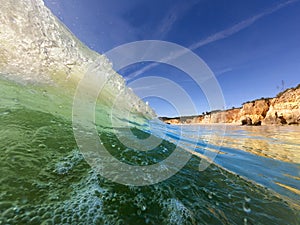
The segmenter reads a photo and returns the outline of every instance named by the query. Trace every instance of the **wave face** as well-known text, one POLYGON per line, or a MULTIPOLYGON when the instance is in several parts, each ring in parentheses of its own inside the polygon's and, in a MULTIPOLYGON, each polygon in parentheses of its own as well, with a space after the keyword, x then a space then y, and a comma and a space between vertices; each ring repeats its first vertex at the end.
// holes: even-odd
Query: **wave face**
MULTIPOLYGON (((113 70, 110 62, 104 57, 89 49, 78 40, 73 35, 44 5, 43 1, 39 0, 29 0, 15 1, 11 0, 2 4, 0 8, 0 41, 0 71, 1 77, 21 84, 26 85, 36 92, 37 98, 41 95, 50 95, 54 98, 53 105, 59 102, 64 104, 56 106, 65 109, 60 111, 60 115, 71 111, 73 97, 78 83, 86 73, 96 70, 95 75, 99 77, 98 81, 105 84, 98 102, 104 107, 108 106, 120 92, 122 93, 127 101, 123 101, 122 105, 114 106, 122 110, 131 110, 141 114, 147 114, 148 119, 152 117, 156 114, 133 93, 125 87, 124 79, 113 70)), ((41 107, 37 106, 40 110, 43 109, 53 112, 49 107, 41 107)), ((29 98, 23 98, 19 102, 26 102, 29 98)), ((40 98, 36 101, 31 101, 40 103, 40 98)), ((34 106, 37 104, 25 104, 34 106)), ((4 92, 2 96, 6 96, 4 92)))
MULTIPOLYGON (((155 117, 155 113, 129 89, 125 87, 124 80, 114 71, 106 58, 90 50, 78 41, 51 13, 40 0, 10 0, 2 3, 0 7, 0 168, 0 223, 7 224, 244 224, 300 224, 299 197, 297 192, 299 164, 298 157, 295 162, 292 155, 282 160, 285 154, 270 153, 266 157, 255 145, 248 149, 239 147, 243 137, 246 143, 252 143, 259 138, 243 134, 250 131, 235 129, 224 135, 226 141, 222 144, 209 138, 212 133, 218 136, 220 128, 202 127, 195 129, 184 129, 163 124, 157 121, 149 120, 155 117), (94 71, 105 84, 96 106, 96 127, 100 138, 106 148, 116 159, 132 165, 143 166, 160 162, 169 156, 174 150, 179 139, 183 140, 179 146, 182 151, 192 152, 191 159, 178 173, 166 180, 152 185, 142 187, 121 185, 101 176, 92 169, 78 148, 73 134, 72 119, 72 104, 77 84, 88 71, 94 71), (123 124, 131 124, 131 130, 138 138, 143 139, 149 136, 149 125, 153 127, 152 132, 158 138, 164 130, 165 138, 160 138, 161 144, 147 152, 125 146, 119 141, 120 135, 130 140, 123 124), (199 164, 205 148, 221 152, 213 164, 204 171, 199 172, 199 164), (113 100, 122 92, 120 104, 114 105, 113 100), (111 124, 112 116, 117 118, 118 123, 111 124), (131 112, 130 120, 123 115, 127 112, 131 112), (200 139, 194 139, 198 135, 200 139)), ((283 147, 298 148, 299 144, 287 138, 283 144, 279 141, 276 149, 283 147)), ((261 138, 266 144, 270 139, 261 138)), ((268 151, 263 143, 263 150, 268 151)))

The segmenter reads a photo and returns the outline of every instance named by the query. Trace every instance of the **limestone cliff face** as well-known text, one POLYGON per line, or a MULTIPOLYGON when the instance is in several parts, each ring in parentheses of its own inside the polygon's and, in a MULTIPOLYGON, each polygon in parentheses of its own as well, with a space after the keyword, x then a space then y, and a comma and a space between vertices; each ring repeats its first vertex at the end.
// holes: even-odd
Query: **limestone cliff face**
POLYGON ((172 124, 181 124, 181 122, 179 118, 171 118, 173 119, 165 118, 161 118, 163 122, 164 120, 165 123, 172 124))
POLYGON ((202 116, 201 124, 202 123, 208 124, 213 123, 238 123, 240 116, 239 114, 241 109, 239 108, 235 108, 233 109, 222 111, 212 112, 207 115, 202 116))
POLYGON ((300 124, 300 85, 298 85, 298 88, 292 89, 290 89, 281 94, 277 97, 272 99, 269 110, 268 111, 264 120, 264 124, 300 124))
POLYGON ((203 119, 203 116, 190 116, 186 117, 182 117, 170 118, 165 118, 167 117, 159 118, 163 121, 169 124, 197 124, 202 123, 203 119))
POLYGON ((178 118, 168 119, 162 120, 172 124, 201 124, 224 123, 229 123, 243 125, 250 125, 273 124, 281 125, 286 124, 300 124, 300 84, 295 88, 287 89, 287 90, 277 95, 277 97, 273 98, 255 100, 250 102, 244 103, 241 108, 235 108, 223 111, 217 111, 208 113, 205 115, 194 116, 178 118))
POLYGON ((257 100, 243 104, 243 106, 240 112, 240 122, 244 125, 260 125, 264 119, 269 109, 270 101, 269 99, 259 99, 261 100, 257 100))
POLYGON ((234 108, 236 109, 227 110, 226 117, 226 123, 239 123, 240 119, 240 114, 241 108, 234 108))

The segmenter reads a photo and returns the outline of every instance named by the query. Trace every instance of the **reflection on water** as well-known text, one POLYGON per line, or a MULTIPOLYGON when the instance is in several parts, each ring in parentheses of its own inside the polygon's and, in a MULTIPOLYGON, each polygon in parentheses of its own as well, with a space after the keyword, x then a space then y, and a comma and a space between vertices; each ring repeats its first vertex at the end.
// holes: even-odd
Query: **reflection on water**
POLYGON ((218 146, 222 145, 224 147, 237 149, 245 151, 259 156, 266 157, 286 162, 300 164, 300 126, 244 126, 226 125, 224 133, 219 131, 218 127, 222 126, 222 130, 225 125, 208 125, 192 126, 188 125, 183 129, 188 129, 195 130, 200 128, 205 130, 210 129, 215 133, 213 139, 210 134, 204 133, 199 135, 199 139, 207 140, 211 144, 218 146))
MULTIPOLYGON (((300 183, 298 179, 298 164, 290 163, 259 156, 236 148, 222 147, 222 134, 233 139, 246 138, 251 139, 251 128, 229 127, 225 135, 219 127, 194 127, 201 128, 197 134, 192 126, 183 130, 182 134, 185 140, 181 143, 181 147, 196 146, 197 156, 202 157, 203 150, 206 145, 209 151, 220 152, 215 159, 215 164, 210 165, 205 171, 199 172, 199 157, 192 157, 185 167, 172 177, 157 184, 143 187, 125 186, 109 181, 93 171, 77 148, 70 121, 51 114, 19 107, 0 110, 0 213, 0 224, 148 224, 260 224, 300 224, 299 196, 295 191, 300 183), (210 136, 213 138, 197 139, 198 136, 203 137, 210 136), (213 140, 219 137, 218 141, 213 140), (213 142, 219 145, 214 146, 213 142)), ((138 157, 140 159, 146 155, 149 160, 164 158, 175 147, 171 142, 163 141, 156 151, 136 153, 120 144, 116 136, 108 130, 102 133, 102 139, 106 144, 109 151, 129 161, 138 157)), ((170 126, 167 134, 173 143, 180 138, 177 128, 170 126)), ((163 125, 157 124, 156 130, 163 125)), ((258 139, 258 133, 253 138, 258 139)))
POLYGON ((226 130, 227 136, 224 137, 223 142, 223 146, 239 149, 261 156, 279 160, 282 161, 294 163, 300 163, 300 126, 266 126, 254 127, 227 126, 226 130))
POLYGON ((188 150, 193 151, 195 155, 202 157, 205 153, 203 147, 208 151, 218 151, 218 154, 214 160, 214 163, 230 171, 243 176, 262 185, 272 189, 279 193, 289 197, 295 201, 298 206, 300 205, 300 139, 300 126, 261 126, 257 127, 226 125, 206 125, 192 126, 181 126, 187 139, 190 134, 194 133, 189 139, 195 139, 195 133, 198 133, 198 142, 196 148, 193 148, 193 144, 187 145, 188 150), (187 132, 184 130, 190 130, 187 132))

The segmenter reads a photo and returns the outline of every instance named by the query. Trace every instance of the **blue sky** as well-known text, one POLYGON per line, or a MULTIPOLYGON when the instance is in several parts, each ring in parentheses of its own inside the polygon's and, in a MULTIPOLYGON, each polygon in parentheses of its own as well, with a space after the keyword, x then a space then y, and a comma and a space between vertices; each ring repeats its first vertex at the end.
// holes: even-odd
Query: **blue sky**
MULTIPOLYGON (((114 0, 45 0, 45 3, 60 20, 83 42, 92 49, 98 52, 103 53, 122 44, 140 40, 161 40, 173 42, 188 48, 201 57, 214 73, 222 89, 227 108, 238 107, 246 101, 263 97, 273 97, 284 88, 296 86, 300 81, 300 0, 253 0, 249 1, 233 0, 132 0, 128 1, 114 0)), ((179 84, 191 97, 196 107, 196 113, 201 113, 210 109, 202 92, 188 76, 181 71, 166 65, 152 66, 147 63, 142 63, 119 71, 130 84, 131 80, 153 75, 168 78, 179 84)), ((159 115, 176 116, 176 111, 172 104, 157 98, 146 99, 159 115)), ((194 114, 195 112, 186 107, 184 114, 194 114)), ((155 88, 163 88, 163 84, 158 84, 157 87, 152 87, 155 94, 155 88)), ((145 87, 141 87, 136 91, 137 95, 145 87)))

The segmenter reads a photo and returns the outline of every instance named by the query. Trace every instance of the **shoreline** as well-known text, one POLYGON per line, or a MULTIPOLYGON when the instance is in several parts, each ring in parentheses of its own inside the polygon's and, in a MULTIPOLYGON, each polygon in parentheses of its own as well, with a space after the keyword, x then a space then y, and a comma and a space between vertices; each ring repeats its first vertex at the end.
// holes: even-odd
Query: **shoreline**
POLYGON ((179 124, 172 123, 168 123, 160 119, 162 121, 170 125, 183 126, 229 126, 246 127, 300 127, 300 124, 270 124, 252 125, 244 125, 237 123, 177 123, 179 124))
POLYGON ((210 112, 202 113, 202 115, 185 116, 177 117, 159 117, 160 120, 169 124, 184 125, 215 124, 224 124, 243 125, 250 126, 273 125, 277 126, 290 125, 300 125, 300 84, 294 88, 289 88, 282 92, 278 93, 276 97, 272 98, 263 98, 250 101, 243 103, 241 107, 223 110, 215 110, 210 112))

